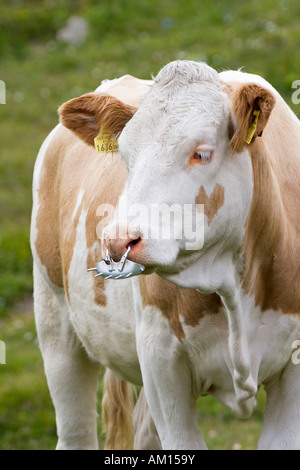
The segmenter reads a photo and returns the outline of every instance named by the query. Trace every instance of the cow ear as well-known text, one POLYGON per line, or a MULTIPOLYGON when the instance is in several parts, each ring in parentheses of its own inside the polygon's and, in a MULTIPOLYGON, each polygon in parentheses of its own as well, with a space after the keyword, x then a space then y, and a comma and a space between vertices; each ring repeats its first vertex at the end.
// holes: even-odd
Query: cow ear
POLYGON ((61 106, 58 111, 61 123, 66 127, 72 131, 89 145, 94 145, 94 138, 99 134, 100 130, 111 135, 118 137, 127 123, 132 117, 137 110, 137 108, 122 102, 114 97, 106 94, 94 93, 89 93, 73 99, 72 99, 61 106))
POLYGON ((238 152, 242 151, 245 146, 251 144, 259 135, 260 137, 267 123, 272 110, 275 104, 275 97, 270 91, 259 85, 251 83, 250 84, 246 84, 231 94, 232 106, 232 117, 234 124, 235 130, 230 142, 234 151, 238 152))

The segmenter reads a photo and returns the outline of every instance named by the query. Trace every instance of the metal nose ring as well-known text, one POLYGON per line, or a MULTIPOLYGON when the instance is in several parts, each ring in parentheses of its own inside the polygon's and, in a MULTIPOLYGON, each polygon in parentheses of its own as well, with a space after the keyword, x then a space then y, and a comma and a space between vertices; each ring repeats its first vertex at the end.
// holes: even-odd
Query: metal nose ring
POLYGON ((141 274, 145 270, 145 266, 127 259, 129 253, 131 248, 132 247, 128 246, 120 261, 115 263, 107 251, 105 259, 97 263, 96 264, 95 268, 88 269, 88 271, 97 271, 96 277, 103 277, 106 279, 124 279, 132 277, 141 274))

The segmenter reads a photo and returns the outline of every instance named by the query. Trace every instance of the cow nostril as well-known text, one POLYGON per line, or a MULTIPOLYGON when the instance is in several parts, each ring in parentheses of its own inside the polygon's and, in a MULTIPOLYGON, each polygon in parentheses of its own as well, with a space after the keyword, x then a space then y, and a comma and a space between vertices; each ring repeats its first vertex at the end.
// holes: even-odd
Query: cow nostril
POLYGON ((141 237, 137 237, 139 238, 133 240, 129 243, 127 244, 126 248, 130 247, 131 248, 141 241, 141 237))

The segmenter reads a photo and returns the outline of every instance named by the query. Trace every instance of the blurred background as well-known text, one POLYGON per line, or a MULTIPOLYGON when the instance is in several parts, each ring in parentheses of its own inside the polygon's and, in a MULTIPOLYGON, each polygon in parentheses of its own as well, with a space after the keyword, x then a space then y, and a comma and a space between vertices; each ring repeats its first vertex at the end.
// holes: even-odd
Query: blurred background
MULTIPOLYGON (((175 59, 187 59, 206 62, 218 70, 242 68, 246 71, 261 75, 274 85, 299 117, 300 107, 292 103, 292 83, 300 78, 300 0, 213 0, 76 0, 2 0, 0 7, 0 78, 5 84, 6 100, 1 99, 0 110, 0 338, 6 345, 6 364, 0 364, 0 449, 54 449, 56 443, 55 418, 44 375, 42 361, 37 342, 32 311, 32 262, 29 241, 29 230, 32 199, 31 185, 34 162, 40 146, 49 132, 57 123, 57 108, 66 100, 95 89, 104 78, 115 78, 127 73, 147 80, 167 63, 175 59)), ((265 399, 263 389, 259 395, 259 405, 252 418, 241 422, 237 421, 228 410, 211 398, 204 398, 198 401, 199 422, 210 449, 255 449, 261 427, 265 399)), ((101 424, 99 419, 99 436, 102 443, 101 424)))

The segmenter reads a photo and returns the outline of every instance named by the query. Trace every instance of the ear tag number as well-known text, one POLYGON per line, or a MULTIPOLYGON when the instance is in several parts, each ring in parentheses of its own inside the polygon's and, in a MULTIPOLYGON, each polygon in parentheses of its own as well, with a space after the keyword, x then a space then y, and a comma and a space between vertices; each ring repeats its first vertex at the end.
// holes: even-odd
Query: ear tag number
POLYGON ((111 152, 118 151, 118 142, 112 138, 110 139, 111 136, 108 134, 99 134, 94 140, 95 149, 97 153, 106 153, 111 152))

